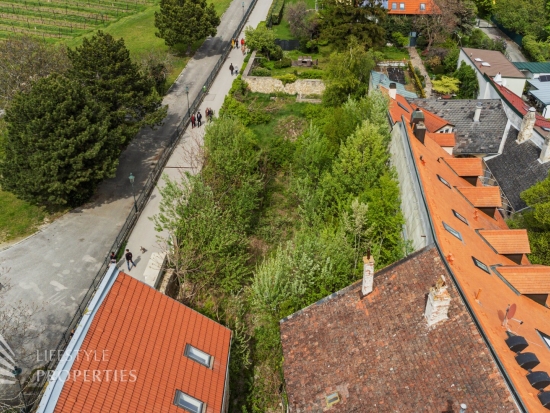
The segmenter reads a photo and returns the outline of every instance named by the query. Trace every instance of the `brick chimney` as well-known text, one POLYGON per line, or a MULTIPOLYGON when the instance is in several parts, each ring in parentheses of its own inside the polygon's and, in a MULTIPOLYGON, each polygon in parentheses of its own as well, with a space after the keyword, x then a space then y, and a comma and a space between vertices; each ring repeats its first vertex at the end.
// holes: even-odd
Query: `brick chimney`
POLYGON ((476 105, 476 106, 473 119, 474 122, 478 122, 480 121, 480 117, 482 108, 482 103, 480 102, 479 101, 476 105))
POLYGON ((517 143, 522 143, 531 138, 535 124, 536 118, 536 111, 534 107, 530 107, 527 113, 524 115, 519 133, 517 139, 517 143))
POLYGON ((443 275, 436 283, 435 286, 430 288, 424 316, 425 316, 429 327, 434 325, 441 321, 448 319, 448 311, 451 300, 443 275))
POLYGON ((415 137, 424 145, 424 141, 426 133, 426 127, 423 121, 420 121, 413 124, 413 132, 415 137))
POLYGON ((539 159, 540 163, 545 163, 550 161, 550 134, 548 134, 545 138, 544 142, 539 159))
POLYGON ((389 97, 393 100, 395 100, 396 99, 397 91, 396 83, 393 82, 389 84, 389 97))
POLYGON ((363 258, 364 265, 363 270, 363 275, 362 288, 361 292, 363 297, 371 293, 373 289, 374 271, 374 260, 370 253, 370 249, 364 257, 363 258))

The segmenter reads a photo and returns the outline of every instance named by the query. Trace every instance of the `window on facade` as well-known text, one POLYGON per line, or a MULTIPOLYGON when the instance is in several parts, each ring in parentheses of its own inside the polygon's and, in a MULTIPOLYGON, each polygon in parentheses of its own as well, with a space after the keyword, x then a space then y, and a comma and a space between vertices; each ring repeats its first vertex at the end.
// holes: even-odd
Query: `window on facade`
POLYGON ((400 3, 400 10, 405 10, 405 3, 400 3))
POLYGON ((447 181, 439 175, 437 175, 437 176, 440 181, 441 182, 448 187, 451 188, 451 187, 448 181, 447 181))
POLYGON ((468 223, 467 219, 457 212, 458 211, 452 210, 453 213, 456 218, 457 218, 467 225, 468 225, 468 223))
POLYGON ((204 403, 184 393, 177 389, 174 404, 180 407, 189 412, 194 413, 203 413, 205 405, 204 403))
POLYGON ((397 3, 393 2, 392 5, 392 9, 395 10, 397 9, 397 3))
POLYGON ((212 364, 212 357, 208 354, 188 344, 187 343, 185 350, 184 355, 193 360, 205 366, 206 367, 210 368, 212 364))
POLYGON ((420 3, 420 10, 422 11, 426 10, 425 3, 420 3))
POLYGON ((540 336, 542 340, 550 350, 550 336, 538 330, 536 330, 537 332, 540 336))
POLYGON ((489 274, 490 274, 490 271, 488 266, 474 257, 472 257, 473 261, 476 266, 484 271, 489 274))
POLYGON ((444 222, 443 223, 444 228, 454 236, 460 240, 462 241, 462 238, 460 233, 454 229, 444 222))

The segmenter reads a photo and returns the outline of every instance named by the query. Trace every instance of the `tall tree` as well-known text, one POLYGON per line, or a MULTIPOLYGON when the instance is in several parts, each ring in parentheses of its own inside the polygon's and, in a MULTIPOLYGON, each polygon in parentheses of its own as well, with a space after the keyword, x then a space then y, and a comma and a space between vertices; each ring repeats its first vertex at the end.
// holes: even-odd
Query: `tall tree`
POLYGON ((500 0, 495 2, 494 13, 495 18, 506 28, 517 33, 524 35, 530 34, 534 36, 538 39, 545 37, 545 27, 548 21, 544 0, 500 0))
POLYGON ((341 0, 325 0, 319 16, 320 20, 321 37, 327 40, 338 48, 342 49, 346 47, 351 35, 353 36, 367 49, 384 43, 385 35, 383 24, 387 14, 385 9, 381 6, 381 2, 370 0, 363 1, 355 0, 339 1, 341 0))
POLYGON ((36 82, 30 91, 18 93, 13 99, 7 109, 6 118, 8 133, 4 143, 4 159, 0 164, 1 182, 2 188, 12 192, 29 201, 49 205, 77 205, 88 199, 99 182, 105 178, 114 176, 118 162, 118 146, 117 137, 110 132, 110 115, 106 106, 96 102, 90 95, 87 89, 83 89, 79 83, 61 75, 52 75, 36 82))
POLYGON ((319 35, 319 21, 317 13, 308 10, 307 5, 305 1, 300 1, 288 5, 285 12, 288 20, 291 34, 301 40, 310 40, 319 35))
POLYGON ((178 44, 186 45, 189 49, 194 42, 202 39, 208 36, 215 36, 217 27, 220 23, 220 19, 217 14, 212 3, 207 4, 206 0, 161 0, 160 5, 160 12, 155 12, 155 27, 159 30, 154 34, 158 37, 164 39, 167 46, 172 47, 178 44))
POLYGON ((473 68, 467 65, 463 60, 458 70, 454 73, 454 77, 460 81, 460 87, 457 93, 458 98, 463 99, 474 99, 477 97, 479 90, 479 85, 476 74, 473 68))
POLYGON ((121 145, 127 144, 135 135, 141 127, 146 125, 153 126, 159 124, 166 115, 166 109, 161 106, 162 99, 155 89, 155 83, 153 79, 140 71, 139 66, 131 60, 129 52, 125 46, 123 39, 116 40, 109 34, 99 31, 90 39, 84 38, 82 45, 74 50, 69 50, 68 55, 73 67, 69 70, 69 76, 77 81, 90 92, 91 96, 99 103, 106 106, 107 111, 110 115, 110 132, 119 139, 121 145))

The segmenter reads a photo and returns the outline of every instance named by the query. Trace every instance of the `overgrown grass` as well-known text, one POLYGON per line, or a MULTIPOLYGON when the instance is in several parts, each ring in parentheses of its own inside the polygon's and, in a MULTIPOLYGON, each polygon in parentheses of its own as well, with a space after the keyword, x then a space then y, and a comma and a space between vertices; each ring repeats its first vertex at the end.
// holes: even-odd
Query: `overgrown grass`
MULTIPOLYGON (((279 25, 273 25, 272 29, 277 39, 287 40, 296 39, 292 35, 290 31, 290 27, 287 16, 287 5, 295 3, 302 0, 286 0, 285 5, 285 10, 283 14, 283 19, 279 25)), ((316 1, 314 0, 305 0, 308 9, 313 10, 315 9, 315 5, 316 1)))
POLYGON ((6 242, 21 238, 29 235, 36 231, 37 227, 42 224, 48 215, 44 208, 38 207, 21 200, 11 193, 0 190, 0 243, 6 242))
POLYGON ((390 60, 408 60, 410 57, 407 49, 403 48, 398 48, 393 46, 391 47, 385 47, 381 48, 380 52, 382 52, 384 56, 385 59, 390 60))

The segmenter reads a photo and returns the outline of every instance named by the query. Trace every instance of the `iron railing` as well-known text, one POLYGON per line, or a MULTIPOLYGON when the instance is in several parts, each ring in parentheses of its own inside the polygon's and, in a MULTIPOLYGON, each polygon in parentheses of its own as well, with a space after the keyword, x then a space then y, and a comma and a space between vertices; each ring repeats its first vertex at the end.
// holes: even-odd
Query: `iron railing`
MULTIPOLYGON (((107 272, 109 265, 109 253, 120 249, 128 238, 144 207, 151 193, 161 176, 163 169, 178 143, 190 120, 190 114, 197 111, 207 92, 232 49, 229 44, 227 48, 222 54, 190 107, 170 137, 169 141, 156 165, 150 173, 136 201, 137 210, 132 208, 116 238, 111 247, 105 252, 103 263, 90 285, 87 292, 78 307, 76 312, 62 336, 54 352, 50 352, 53 356, 42 369, 46 371, 54 371, 73 335, 98 287, 107 272)), ((25 393, 30 404, 35 406, 47 384, 47 374, 34 386, 27 386, 25 393)), ((249 5, 232 37, 238 38, 255 5, 258 0, 252 0, 249 5)))

